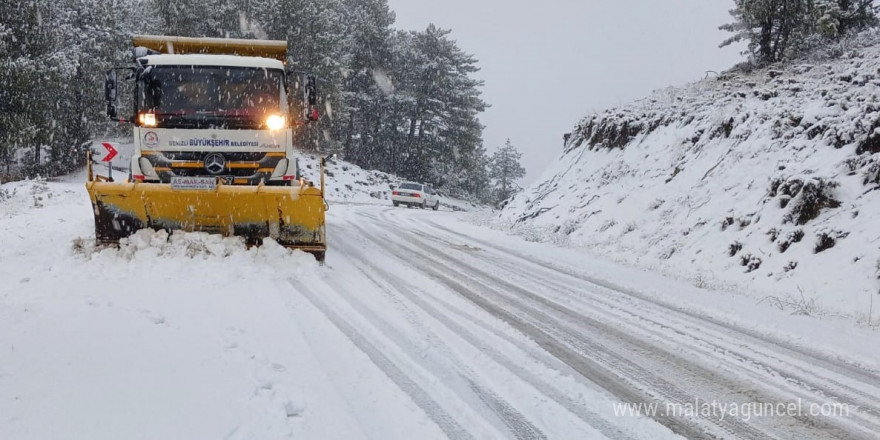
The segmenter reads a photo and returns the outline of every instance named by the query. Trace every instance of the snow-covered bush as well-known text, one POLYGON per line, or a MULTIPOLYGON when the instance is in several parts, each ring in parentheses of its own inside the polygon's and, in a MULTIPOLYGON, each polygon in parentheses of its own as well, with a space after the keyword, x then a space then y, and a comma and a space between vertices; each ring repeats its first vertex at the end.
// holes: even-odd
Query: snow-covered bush
POLYGON ((778 243, 778 249, 780 253, 785 253, 792 244, 800 242, 804 236, 804 232, 800 229, 796 229, 796 230, 789 232, 785 238, 778 243))
POLYGON ((778 193, 785 197, 779 200, 789 200, 779 205, 783 207, 788 207, 789 211, 784 218, 784 222, 792 222, 798 225, 803 225, 819 216, 823 209, 830 208, 839 208, 840 202, 834 198, 833 190, 839 186, 837 182, 820 178, 791 178, 782 182, 777 189, 778 193))

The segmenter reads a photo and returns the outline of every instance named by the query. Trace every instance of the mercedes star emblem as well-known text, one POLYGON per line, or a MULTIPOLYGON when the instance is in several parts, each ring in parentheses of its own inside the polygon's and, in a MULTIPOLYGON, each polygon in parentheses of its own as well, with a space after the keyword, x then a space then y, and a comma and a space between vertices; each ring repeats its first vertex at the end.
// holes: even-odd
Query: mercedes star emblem
POLYGON ((226 160, 221 154, 213 153, 208 155, 205 159, 205 168, 210 174, 216 175, 221 173, 225 170, 226 164, 226 160))

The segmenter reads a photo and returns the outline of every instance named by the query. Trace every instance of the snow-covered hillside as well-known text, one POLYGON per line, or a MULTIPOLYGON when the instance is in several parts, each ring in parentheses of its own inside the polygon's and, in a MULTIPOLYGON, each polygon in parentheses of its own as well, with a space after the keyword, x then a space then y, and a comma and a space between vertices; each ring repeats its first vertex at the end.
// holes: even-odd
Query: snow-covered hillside
POLYGON ((754 292, 765 301, 802 314, 839 313, 867 323, 873 301, 880 310, 878 273, 880 193, 880 100, 880 37, 872 33, 842 50, 839 57, 792 63, 747 73, 729 72, 683 87, 666 89, 626 106, 584 117, 569 134, 563 153, 536 183, 511 201, 500 215, 500 223, 536 240, 555 240, 589 248, 601 255, 689 278, 698 286, 728 287, 754 292))

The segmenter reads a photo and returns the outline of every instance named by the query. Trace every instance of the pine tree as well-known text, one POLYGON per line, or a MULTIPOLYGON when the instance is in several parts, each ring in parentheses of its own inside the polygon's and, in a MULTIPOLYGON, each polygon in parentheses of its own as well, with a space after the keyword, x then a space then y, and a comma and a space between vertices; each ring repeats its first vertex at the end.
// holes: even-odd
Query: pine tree
POLYGON ((492 203, 493 192, 491 190, 491 184, 488 172, 490 160, 486 153, 485 148, 481 145, 479 145, 466 155, 461 162, 461 182, 456 186, 450 186, 450 189, 453 194, 464 197, 469 195, 481 202, 488 203, 492 203))
POLYGON ((759 64, 767 64, 793 57, 810 48, 809 42, 817 39, 837 39, 851 32, 857 31, 879 24, 872 0, 734 0, 735 8, 729 12, 735 19, 733 23, 724 25, 719 28, 731 32, 733 36, 722 42, 721 47, 740 41, 746 41, 752 60, 759 64))
POLYGON ((31 169, 27 174, 33 173, 43 160, 42 149, 48 143, 51 136, 49 132, 51 120, 51 96, 53 81, 49 59, 52 53, 51 16, 51 4, 46 1, 19 1, 0 3, 0 16, 4 17, 5 30, 3 39, 4 55, 0 62, 0 104, 2 112, 0 116, 0 155, 6 163, 6 173, 12 173, 11 166, 19 149, 27 147, 33 149, 25 161, 31 169))
POLYGON ((50 143, 50 160, 45 171, 51 175, 63 173, 82 163, 82 158, 75 155, 78 146, 90 140, 96 131, 105 121, 102 91, 104 70, 115 64, 119 54, 118 47, 127 43, 118 30, 115 3, 98 0, 57 0, 53 21, 52 35, 55 42, 51 62, 55 94, 50 143), (110 11, 102 10, 109 6, 110 11))
POLYGON ((482 82, 469 77, 478 70, 474 57, 460 50, 448 36, 452 32, 430 25, 424 32, 398 33, 395 46, 395 71, 396 85, 393 119, 401 121, 391 134, 398 140, 394 143, 403 154, 400 163, 395 163, 396 170, 407 178, 430 182, 439 187, 444 187, 453 192, 462 190, 478 177, 474 173, 486 173, 479 155, 485 154, 481 147, 482 126, 476 116, 488 106, 479 98, 482 82))
POLYGON ((817 32, 822 36, 828 38, 838 38, 853 30, 858 30, 877 25, 877 17, 873 4, 873 0, 814 0, 814 22, 817 32))
POLYGON ((730 13, 735 19, 734 23, 721 26, 720 29, 733 32, 734 36, 723 42, 722 47, 738 41, 747 40, 749 50, 756 61, 762 64, 776 62, 784 56, 792 37, 804 37, 803 32, 809 28, 808 19, 811 4, 811 0, 735 0, 735 7, 730 13))
POLYGON ((340 96, 340 105, 334 111, 337 116, 334 132, 335 136, 342 144, 345 157, 355 163, 368 168, 382 169, 382 159, 389 147, 380 135, 388 107, 386 93, 376 80, 385 81, 391 61, 391 38, 394 15, 388 7, 386 0, 342 0, 344 15, 341 25, 347 36, 344 43, 347 54, 346 64, 342 68, 344 73, 340 96))
POLYGON ((489 165, 489 177, 494 179, 494 186, 495 194, 494 201, 499 205, 522 189, 515 181, 525 176, 525 169, 520 165, 519 160, 522 156, 511 143, 512 142, 508 139, 503 147, 502 147, 492 155, 489 165))

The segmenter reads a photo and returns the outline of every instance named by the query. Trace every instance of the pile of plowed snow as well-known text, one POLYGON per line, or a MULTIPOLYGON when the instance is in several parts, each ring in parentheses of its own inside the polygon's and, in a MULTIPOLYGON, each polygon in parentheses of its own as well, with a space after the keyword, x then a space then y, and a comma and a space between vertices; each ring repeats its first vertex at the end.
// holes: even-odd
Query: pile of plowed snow
POLYGON ((312 256, 306 253, 285 248, 270 238, 264 240, 262 245, 249 248, 242 237, 228 237, 200 232, 175 231, 170 234, 163 230, 140 230, 131 236, 121 240, 118 246, 96 246, 93 238, 76 238, 72 244, 74 256, 88 260, 90 263, 111 264, 115 262, 134 263, 138 266, 138 271, 144 270, 144 264, 180 267, 185 274, 192 262, 186 260, 200 260, 200 265, 213 264, 224 267, 224 272, 235 277, 234 273, 237 267, 248 267, 248 275, 253 273, 252 267, 262 268, 275 274, 288 272, 290 268, 300 265, 313 266, 314 260, 312 256))

